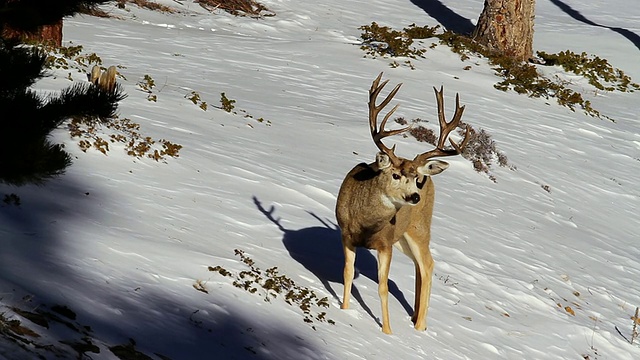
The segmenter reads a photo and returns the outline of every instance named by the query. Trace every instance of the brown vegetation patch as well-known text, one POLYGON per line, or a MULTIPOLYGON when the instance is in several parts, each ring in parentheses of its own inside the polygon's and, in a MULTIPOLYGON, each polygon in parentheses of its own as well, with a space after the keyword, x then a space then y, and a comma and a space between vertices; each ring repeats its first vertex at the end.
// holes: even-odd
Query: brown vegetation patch
POLYGON ((168 13, 175 13, 176 11, 175 9, 168 6, 156 3, 152 1, 144 0, 117 0, 117 6, 121 8, 125 8, 125 3, 132 3, 138 7, 154 11, 158 11, 168 13))
POLYGON ((204 8, 210 11, 213 11, 219 9, 223 10, 235 16, 246 16, 255 17, 274 16, 275 14, 259 2, 252 0, 195 0, 195 2, 199 4, 204 8))

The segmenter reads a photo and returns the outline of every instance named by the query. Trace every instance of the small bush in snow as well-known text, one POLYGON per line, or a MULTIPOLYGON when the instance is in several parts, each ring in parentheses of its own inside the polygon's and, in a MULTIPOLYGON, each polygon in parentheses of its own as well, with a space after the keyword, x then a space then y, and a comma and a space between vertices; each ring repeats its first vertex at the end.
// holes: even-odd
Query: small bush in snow
MULTIPOLYGON (((361 47, 369 56, 394 57, 407 57, 415 59, 423 57, 426 50, 424 47, 414 46, 414 39, 423 39, 433 37, 439 26, 431 27, 419 27, 414 24, 400 31, 391 29, 390 27, 378 25, 375 21, 369 25, 362 26, 358 29, 363 31, 361 35, 363 42, 361 47)), ((393 62, 392 67, 400 66, 397 62, 393 62)))
POLYGON ((589 82, 593 86, 600 90, 609 91, 632 92, 636 90, 640 90, 640 85, 636 83, 632 82, 631 78, 621 70, 610 65, 607 60, 596 56, 589 56, 583 51, 580 55, 568 50, 553 54, 549 54, 545 52, 537 52, 538 56, 544 60, 546 66, 561 66, 565 71, 584 76, 589 82))
POLYGON ((234 105, 236 102, 236 100, 230 99, 227 98, 225 93, 223 92, 222 91, 220 101, 221 105, 221 109, 222 109, 227 112, 231 113, 235 107, 234 105))
POLYGON ((204 8, 210 11, 214 11, 220 9, 236 16, 247 16, 257 18, 268 16, 274 16, 275 14, 262 4, 254 0, 195 0, 195 2, 199 4, 204 8))
POLYGON ((178 157, 182 145, 177 144, 165 139, 155 140, 148 136, 143 136, 140 132, 140 125, 127 118, 117 118, 109 123, 105 124, 80 118, 73 118, 68 126, 69 131, 72 138, 79 138, 78 144, 81 150, 86 153, 92 147, 106 155, 110 148, 110 144, 119 143, 124 144, 125 150, 128 155, 138 158, 146 157, 159 161, 166 161, 167 157, 178 157), (108 136, 104 133, 110 133, 108 136))
MULTIPOLYGON (((280 295, 284 295, 284 301, 291 306, 295 305, 300 308, 304 316, 303 322, 311 324, 316 320, 322 322, 327 322, 335 325, 334 321, 326 317, 326 312, 321 312, 313 313, 313 307, 325 308, 329 307, 328 297, 318 298, 314 291, 298 285, 290 278, 285 275, 280 275, 276 266, 263 271, 255 265, 255 262, 241 250, 235 249, 235 253, 249 269, 241 272, 235 275, 221 266, 208 267, 208 271, 217 272, 226 277, 234 278, 233 285, 250 293, 263 296, 265 302, 269 302, 280 295)), ((311 326, 315 331, 315 326, 311 326)))
POLYGON ((189 99, 192 103, 196 105, 204 111, 206 111, 208 107, 207 103, 204 100, 203 102, 199 93, 195 91, 191 91, 189 94, 185 95, 185 98, 189 99))
POLYGON ((141 8, 147 9, 149 10, 162 12, 167 13, 173 13, 177 11, 170 7, 165 5, 159 4, 157 2, 145 0, 118 0, 117 5, 119 8, 124 9, 126 3, 131 3, 141 8))
POLYGON ((87 73, 87 70, 91 64, 102 65, 102 59, 95 53, 86 54, 82 52, 84 47, 81 45, 60 46, 60 47, 48 45, 38 45, 47 54, 44 65, 46 68, 53 69, 60 69, 67 70, 74 69, 79 72, 83 73, 87 73))
POLYGON ((153 93, 153 88, 156 86, 153 78, 147 74, 145 74, 143 78, 143 80, 139 81, 137 84, 140 90, 147 93, 148 94, 147 99, 148 101, 157 102, 157 95, 153 93))
MULTIPOLYGON (((596 56, 589 56, 585 53, 576 54, 568 50, 554 54, 542 52, 537 53, 540 61, 536 64, 518 61, 483 46, 467 36, 448 31, 438 32, 439 27, 419 27, 414 24, 401 30, 397 30, 374 23, 360 27, 363 49, 369 56, 419 58, 423 57, 427 47, 421 47, 414 40, 418 39, 437 38, 440 44, 448 46, 451 50, 459 55, 462 61, 470 59, 472 55, 487 58, 498 76, 504 79, 494 85, 496 89, 504 91, 510 90, 533 97, 555 98, 559 104, 575 111, 576 106, 582 109, 584 113, 593 117, 612 119, 593 108, 590 101, 584 99, 583 94, 569 87, 569 82, 558 77, 548 78, 539 71, 540 66, 560 66, 567 72, 582 76, 598 91, 611 91, 632 92, 640 89, 640 85, 634 82, 621 70, 613 67, 606 60, 596 56)), ((391 64, 392 68, 399 67, 400 63, 394 60, 391 64)), ((412 62, 404 61, 412 69, 416 68, 412 62)), ((465 66, 463 70, 470 70, 471 66, 465 66)))
POLYGON ((12 194, 5 194, 3 201, 5 204, 9 205, 20 206, 21 204, 21 200, 19 196, 14 193, 10 193, 12 194))
MULTIPOLYGON (((469 140, 461 155, 466 159, 472 162, 475 170, 486 174, 492 181, 496 182, 497 180, 495 176, 490 171, 493 164, 497 162, 500 167, 508 167, 513 170, 515 170, 515 166, 510 165, 505 154, 497 149, 495 141, 491 137, 484 129, 475 129, 466 123, 465 125, 470 127, 469 140)), ((462 137, 465 131, 461 127, 458 131, 462 137)))
MULTIPOLYGON (((469 140, 461 155, 466 159, 472 162, 474 169, 478 172, 486 174, 494 183, 498 180, 490 171, 493 164, 496 163, 502 167, 509 167, 512 171, 517 168, 510 164, 506 156, 502 151, 498 150, 495 142, 487 132, 483 129, 476 130, 470 125, 462 122, 457 132, 463 137, 467 126, 469 127, 469 140)), ((417 140, 421 142, 426 142, 435 146, 438 138, 434 131, 420 124, 428 121, 417 118, 412 121, 413 125, 407 133, 412 136, 417 140)), ((395 121, 402 125, 409 124, 404 118, 396 118, 395 121)))

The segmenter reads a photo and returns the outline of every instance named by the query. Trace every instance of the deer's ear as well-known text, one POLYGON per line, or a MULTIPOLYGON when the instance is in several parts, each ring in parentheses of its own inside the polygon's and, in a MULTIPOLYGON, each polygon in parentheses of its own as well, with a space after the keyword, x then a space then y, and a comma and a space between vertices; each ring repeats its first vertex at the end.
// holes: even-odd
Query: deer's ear
POLYGON ((435 175, 441 173, 449 167, 449 163, 439 160, 429 160, 425 164, 417 169, 418 173, 425 175, 435 175))
POLYGON ((378 169, 382 170, 387 168, 391 165, 391 161, 389 157, 386 153, 380 152, 376 155, 376 164, 378 168, 378 169))

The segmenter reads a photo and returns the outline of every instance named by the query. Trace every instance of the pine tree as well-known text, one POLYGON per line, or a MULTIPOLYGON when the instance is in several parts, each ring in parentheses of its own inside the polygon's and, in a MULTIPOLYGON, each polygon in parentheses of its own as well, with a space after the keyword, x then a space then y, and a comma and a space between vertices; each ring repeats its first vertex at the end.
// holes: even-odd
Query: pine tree
MULTIPOLYGON (((108 90, 88 82, 74 84, 55 95, 43 96, 38 94, 30 88, 36 81, 46 75, 44 64, 46 55, 35 47, 21 45, 17 40, 0 37, 0 182, 16 185, 31 183, 40 184, 52 177, 62 174, 71 163, 71 157, 60 144, 52 144, 48 138, 51 132, 73 116, 89 121, 109 121, 115 116, 118 102, 126 97, 118 84, 113 90, 108 90)), ((27 32, 35 30, 39 26, 53 23, 80 10, 90 8, 108 1, 34 0, 0 0, 0 31, 7 26, 27 32)))

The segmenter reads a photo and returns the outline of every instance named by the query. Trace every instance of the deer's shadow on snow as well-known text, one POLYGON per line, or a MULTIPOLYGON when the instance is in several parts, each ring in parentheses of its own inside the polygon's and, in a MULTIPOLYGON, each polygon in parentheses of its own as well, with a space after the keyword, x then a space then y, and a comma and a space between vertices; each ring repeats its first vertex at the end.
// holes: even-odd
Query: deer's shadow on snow
MULTIPOLYGON (((307 212, 322 225, 295 230, 286 228, 281 224, 281 219, 274 216, 275 209, 272 205, 267 210, 255 196, 254 201, 257 208, 261 212, 283 232, 283 244, 291 256, 317 277, 326 289, 337 302, 342 302, 342 286, 339 290, 340 295, 332 288, 332 283, 343 284, 344 256, 342 246, 340 229, 336 224, 328 222, 320 218, 312 212, 307 212)), ((358 248, 357 250, 354 280, 361 274, 378 284, 377 265, 376 257, 366 249, 358 248)), ((407 313, 411 315, 413 311, 411 306, 407 301, 403 293, 393 281, 389 278, 389 293, 399 301, 407 313)), ((369 306, 364 301, 355 283, 352 288, 352 296, 365 311, 382 327, 381 321, 374 314, 369 306)))

